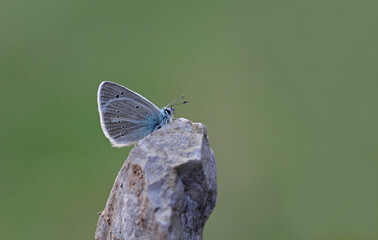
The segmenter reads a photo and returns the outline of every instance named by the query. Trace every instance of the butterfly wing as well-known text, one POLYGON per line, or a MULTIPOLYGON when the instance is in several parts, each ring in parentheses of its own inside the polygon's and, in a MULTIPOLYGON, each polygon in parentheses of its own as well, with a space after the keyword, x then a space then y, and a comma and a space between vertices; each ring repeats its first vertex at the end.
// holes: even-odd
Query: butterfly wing
POLYGON ((154 131, 161 122, 162 120, 162 113, 154 104, 140 95, 120 85, 109 82, 102 82, 98 91, 98 105, 100 116, 101 126, 106 137, 111 141, 112 145, 118 147, 127 146, 132 144, 154 131))
POLYGON ((130 90, 123 86, 116 83, 105 81, 100 84, 98 92, 98 102, 99 108, 101 107, 111 100, 116 99, 124 98, 128 98, 138 102, 150 108, 154 109, 158 112, 161 110, 155 105, 151 102, 139 94, 131 90, 130 90))

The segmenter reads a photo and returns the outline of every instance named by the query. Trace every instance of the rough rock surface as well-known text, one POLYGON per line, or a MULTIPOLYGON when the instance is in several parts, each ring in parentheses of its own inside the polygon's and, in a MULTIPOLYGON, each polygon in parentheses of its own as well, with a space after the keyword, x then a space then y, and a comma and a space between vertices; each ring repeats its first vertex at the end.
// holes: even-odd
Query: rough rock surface
POLYGON ((214 154, 209 145, 206 128, 203 124, 190 122, 189 120, 180 118, 168 124, 138 142, 131 151, 116 179, 105 208, 100 214, 95 235, 95 240, 115 239, 119 240, 144 239, 202 239, 202 234, 205 223, 215 207, 217 198, 216 167, 214 154))

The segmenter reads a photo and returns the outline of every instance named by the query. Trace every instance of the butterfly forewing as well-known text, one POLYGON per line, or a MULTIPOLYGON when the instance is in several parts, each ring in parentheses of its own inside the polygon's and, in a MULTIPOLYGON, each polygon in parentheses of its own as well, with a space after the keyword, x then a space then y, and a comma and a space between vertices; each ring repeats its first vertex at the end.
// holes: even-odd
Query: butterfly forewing
POLYGON ((140 103, 149 108, 156 109, 154 110, 159 111, 159 108, 151 102, 142 96, 128 89, 127 88, 115 83, 104 81, 106 82, 102 82, 99 88, 98 95, 98 101, 99 107, 101 107, 111 100, 117 99, 124 98, 124 97, 132 99, 135 101, 140 103))

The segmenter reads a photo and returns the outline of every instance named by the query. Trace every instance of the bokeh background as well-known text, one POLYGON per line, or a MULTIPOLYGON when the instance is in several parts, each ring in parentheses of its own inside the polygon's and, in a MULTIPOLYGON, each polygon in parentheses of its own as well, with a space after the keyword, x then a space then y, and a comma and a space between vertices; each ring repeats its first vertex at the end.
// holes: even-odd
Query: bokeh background
POLYGON ((378 239, 378 5, 377 1, 103 1, 68 0, 64 1, 30 0, 10 1, 0 0, 0 239, 93 239, 99 211, 103 209, 115 178, 131 148, 113 149, 100 128, 96 99, 98 85, 105 80, 117 82, 143 95, 160 107, 186 93, 190 103, 177 108, 176 115, 207 125, 211 145, 216 155, 218 174, 218 203, 204 230, 204 239, 357 240, 378 239))

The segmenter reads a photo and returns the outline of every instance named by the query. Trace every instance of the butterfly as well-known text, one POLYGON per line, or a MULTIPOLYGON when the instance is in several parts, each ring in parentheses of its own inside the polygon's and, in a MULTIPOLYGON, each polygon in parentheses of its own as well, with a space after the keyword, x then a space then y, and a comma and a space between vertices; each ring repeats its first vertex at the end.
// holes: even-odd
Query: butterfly
POLYGON ((112 82, 104 81, 99 86, 97 97, 98 109, 100 117, 101 127, 105 135, 114 147, 119 147, 128 146, 134 144, 140 140, 173 120, 174 112, 174 105, 183 104, 188 102, 186 99, 183 103, 173 104, 185 96, 182 96, 173 102, 160 109, 151 102, 139 94, 121 85, 112 82))

